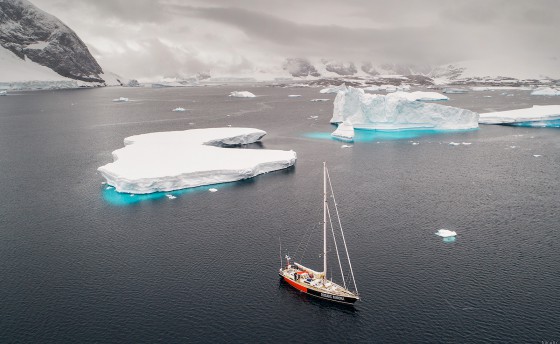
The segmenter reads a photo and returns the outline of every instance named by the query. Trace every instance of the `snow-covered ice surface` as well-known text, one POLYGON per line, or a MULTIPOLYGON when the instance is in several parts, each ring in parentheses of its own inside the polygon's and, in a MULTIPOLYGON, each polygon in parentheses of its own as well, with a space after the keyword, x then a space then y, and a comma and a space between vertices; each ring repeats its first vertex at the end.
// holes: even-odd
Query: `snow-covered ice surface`
POLYGON ((229 94, 230 97, 251 98, 256 97, 253 93, 246 91, 234 91, 229 94))
POLYGON ((547 96, 560 96, 560 89, 556 89, 549 87, 545 87, 541 88, 538 88, 532 91, 531 94, 532 95, 547 96))
POLYGON ((172 110, 174 112, 185 112, 186 110, 187 109, 180 107, 178 107, 172 110))
POLYGON ((439 229, 435 234, 441 237, 453 237, 457 235, 458 234, 454 231, 449 230, 445 229, 439 229))
POLYGON ((116 102, 128 102, 129 100, 129 98, 121 97, 114 99, 111 101, 116 102))
POLYGON ((463 94, 468 92, 468 90, 460 88, 444 88, 443 93, 450 94, 463 94))
POLYGON ((436 104, 409 100, 402 91, 385 95, 373 94, 366 94, 363 89, 348 87, 346 91, 342 91, 337 94, 334 103, 333 116, 330 123, 339 123, 347 121, 356 129, 387 130, 425 129, 458 130, 478 128, 478 114, 469 110, 436 104))
POLYGON ((347 121, 340 123, 337 128, 331 135, 333 137, 339 140, 345 141, 348 142, 352 142, 354 138, 354 129, 352 125, 352 124, 347 121))
POLYGON ((533 107, 506 111, 493 112, 480 114, 479 123, 484 124, 500 124, 520 126, 541 127, 560 127, 560 105, 550 105, 540 106, 534 105, 533 107))
POLYGON ((124 138, 125 147, 113 152, 114 161, 98 168, 108 184, 115 187, 116 191, 137 194, 143 194, 161 191, 169 191, 205 185, 236 181, 253 177, 257 175, 289 167, 295 163, 297 154, 293 151, 222 148, 222 146, 233 146, 258 142, 267 132, 251 128, 210 128, 180 131, 148 133, 124 138))
POLYGON ((346 91, 347 89, 346 85, 344 84, 342 84, 338 86, 330 86, 326 88, 321 89, 320 92, 322 94, 334 93, 338 93, 340 91, 346 91))
POLYGON ((393 94, 398 95, 411 101, 431 101, 448 100, 450 99, 446 96, 442 94, 435 92, 425 92, 421 91, 407 92, 400 92, 400 91, 393 94))

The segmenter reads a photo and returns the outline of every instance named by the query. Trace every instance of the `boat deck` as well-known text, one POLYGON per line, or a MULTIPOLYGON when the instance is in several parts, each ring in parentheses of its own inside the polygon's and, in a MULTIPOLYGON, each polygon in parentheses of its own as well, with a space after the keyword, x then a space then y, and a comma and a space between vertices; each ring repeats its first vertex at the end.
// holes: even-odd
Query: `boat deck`
POLYGON ((343 297, 358 298, 358 296, 345 288, 329 280, 325 280, 322 278, 315 278, 307 272, 292 266, 292 267, 285 268, 280 271, 281 276, 288 279, 292 282, 297 284, 305 288, 315 290, 321 293, 326 293, 343 297))

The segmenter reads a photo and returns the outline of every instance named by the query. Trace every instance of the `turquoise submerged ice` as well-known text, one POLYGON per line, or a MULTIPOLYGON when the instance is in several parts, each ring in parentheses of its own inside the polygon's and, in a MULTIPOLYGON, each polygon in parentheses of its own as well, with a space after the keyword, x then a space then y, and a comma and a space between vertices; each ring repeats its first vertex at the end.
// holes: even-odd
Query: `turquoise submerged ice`
POLYGON ((340 123, 346 121, 356 129, 389 130, 432 129, 443 130, 462 130, 478 128, 478 114, 470 110, 413 100, 406 96, 406 92, 400 92, 384 95, 366 93, 361 89, 349 87, 345 90, 338 92, 334 102, 333 116, 330 123, 340 123))

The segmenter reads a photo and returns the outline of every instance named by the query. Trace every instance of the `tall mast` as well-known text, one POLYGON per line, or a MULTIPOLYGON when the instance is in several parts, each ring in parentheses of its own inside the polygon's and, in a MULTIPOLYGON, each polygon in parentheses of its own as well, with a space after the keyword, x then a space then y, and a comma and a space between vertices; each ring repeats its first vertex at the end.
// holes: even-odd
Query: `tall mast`
POLYGON ((323 229, 324 233, 323 238, 323 252, 324 262, 323 279, 327 279, 327 223, 327 181, 326 162, 324 162, 324 197, 324 216, 323 229))

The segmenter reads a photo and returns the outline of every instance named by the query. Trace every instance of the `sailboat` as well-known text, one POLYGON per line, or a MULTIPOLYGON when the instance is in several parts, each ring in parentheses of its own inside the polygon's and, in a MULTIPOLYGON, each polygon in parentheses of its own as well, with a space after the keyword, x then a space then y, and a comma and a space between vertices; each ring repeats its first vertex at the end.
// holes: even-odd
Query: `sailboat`
MULTIPOLYGON (((323 215, 323 271, 319 272, 306 267, 303 265, 294 261, 290 257, 286 255, 286 265, 282 267, 282 256, 281 259, 281 267, 278 272, 282 279, 296 289, 302 292, 312 296, 327 300, 347 304, 353 304, 360 299, 357 289, 350 259, 347 248, 334 195, 325 161, 323 164, 323 215), (345 280, 331 217, 330 212, 327 195, 327 182, 328 182, 334 205, 334 209, 337 217, 347 259, 350 270, 350 274, 354 289, 351 291, 347 285, 345 280), (338 284, 327 278, 327 225, 329 222, 333 236, 333 240, 336 251, 342 279, 342 285, 338 284)), ((280 255, 282 255, 281 247, 280 249, 280 255)))

